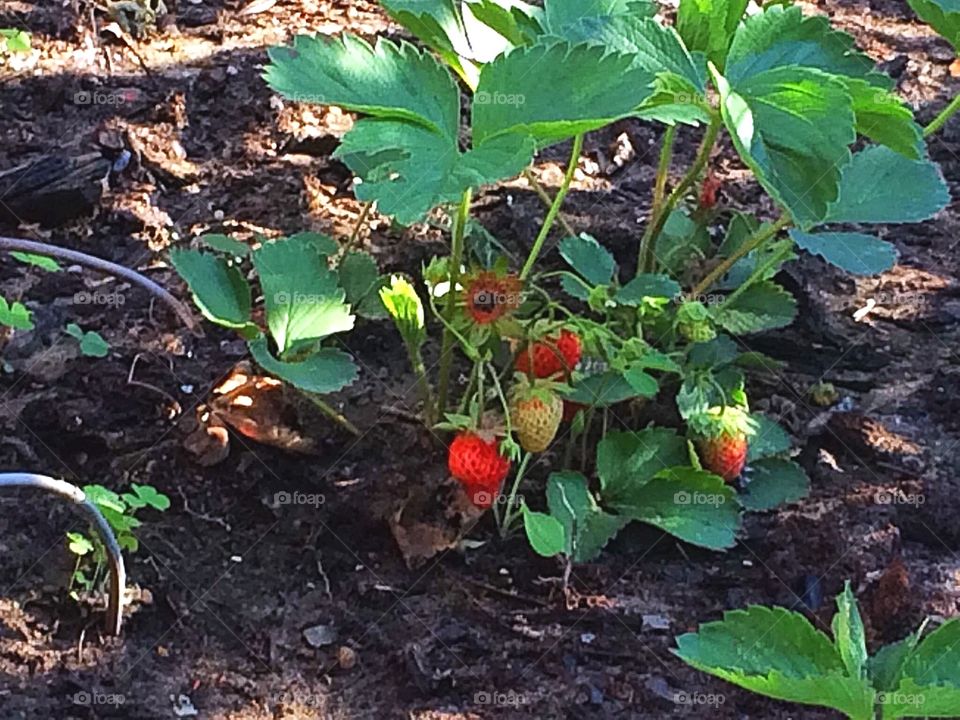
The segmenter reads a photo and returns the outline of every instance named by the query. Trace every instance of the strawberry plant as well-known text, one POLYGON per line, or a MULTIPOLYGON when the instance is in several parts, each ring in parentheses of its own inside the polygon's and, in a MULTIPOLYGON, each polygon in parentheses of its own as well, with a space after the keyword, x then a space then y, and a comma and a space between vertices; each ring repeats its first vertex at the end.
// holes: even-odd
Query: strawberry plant
POLYGON ((534 550, 578 561, 591 558, 630 520, 650 523, 692 543, 716 549, 732 546, 741 525, 740 509, 765 510, 806 495, 809 480, 790 456, 790 438, 774 421, 749 411, 745 372, 773 361, 747 350, 734 338, 790 325, 798 303, 775 279, 783 266, 805 251, 854 274, 878 274, 894 265, 897 250, 863 226, 928 220, 949 202, 945 182, 927 155, 911 110, 892 92, 893 82, 827 20, 778 3, 746 16, 746 0, 681 0, 673 28, 657 18, 654 2, 548 0, 540 7, 513 0, 383 0, 384 8, 428 49, 384 39, 298 37, 291 48, 273 48, 264 77, 272 88, 289 99, 342 107, 361 115, 334 154, 356 175, 355 194, 402 224, 449 218, 450 252, 423 267, 423 297, 409 280, 396 276, 379 294, 403 339, 418 379, 426 424, 456 434, 448 450, 448 468, 480 507, 490 507, 503 535, 522 519, 534 550), (585 134, 627 116, 664 126, 650 214, 635 248, 636 266, 620 269, 612 253, 590 234, 567 235, 557 246, 563 269, 543 270, 538 265, 573 178, 585 134), (550 204, 525 258, 514 261, 471 215, 473 195, 483 186, 524 173, 537 151, 570 140, 571 158, 561 183, 550 204), (779 212, 772 221, 722 207, 723 186, 711 167, 712 153, 725 136, 779 212), (562 449, 566 471, 552 473, 547 483, 547 512, 534 511, 516 494, 534 456, 562 449), (670 187, 673 150, 678 134, 699 130, 702 136, 694 161, 670 187), (421 352, 428 338, 430 316, 442 330, 435 391, 421 352), (456 348, 467 358, 466 385, 453 403, 450 378, 456 348), (651 426, 650 404, 674 406, 680 419, 669 427, 651 426), (641 430, 610 433, 609 422, 641 430), (514 478, 506 494, 498 496, 516 463, 514 478))
POLYGON ((342 252, 333 240, 317 233, 302 233, 283 239, 261 242, 256 249, 221 235, 206 236, 203 241, 212 252, 178 248, 171 253, 171 262, 190 288, 197 305, 207 319, 238 332, 246 340, 252 357, 262 368, 306 394, 321 409, 355 435, 360 432, 319 396, 350 386, 357 378, 357 368, 349 354, 324 342, 333 335, 353 329, 356 315, 379 318, 384 314, 377 292, 381 282, 375 260, 366 253, 352 251, 342 252), (255 274, 262 294, 266 329, 253 322, 253 296, 247 273, 255 274))
MULTIPOLYGON (((928 24, 939 34, 951 44, 955 52, 960 48, 960 6, 950 0, 907 0, 910 6, 918 16, 922 20, 928 24)), ((954 97, 951 101, 924 129, 924 136, 932 135, 941 129, 946 123, 960 108, 960 95, 954 97)), ((952 72, 955 66, 951 66, 952 72)))
POLYGON ((749 690, 775 699, 832 708, 855 720, 891 719, 909 717, 957 717, 960 713, 960 619, 951 619, 924 636, 924 626, 900 642, 882 647, 872 656, 867 651, 864 626, 849 581, 836 600, 837 610, 831 624, 833 639, 813 626, 803 614, 778 607, 751 606, 746 609, 726 612, 723 620, 702 624, 697 632, 678 636, 675 654, 691 666, 749 690))

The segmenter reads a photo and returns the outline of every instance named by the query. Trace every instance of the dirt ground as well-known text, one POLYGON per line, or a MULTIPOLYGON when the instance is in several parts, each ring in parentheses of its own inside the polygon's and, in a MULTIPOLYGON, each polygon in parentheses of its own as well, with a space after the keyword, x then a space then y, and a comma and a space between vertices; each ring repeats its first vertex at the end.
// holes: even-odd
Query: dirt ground
MULTIPOLYGON (((53 275, 0 258, 3 296, 23 299, 35 312, 36 328, 6 341, 0 378, 0 471, 31 470, 117 489, 149 482, 173 499, 169 512, 147 516, 139 553, 128 558, 133 596, 121 639, 102 636, 102 605, 71 601, 65 592, 72 566, 62 535, 83 523, 57 503, 25 493, 0 496, 0 716, 3 720, 196 717, 212 720, 347 718, 828 718, 831 713, 761 699, 692 670, 669 654, 674 636, 747 603, 795 605, 798 593, 813 599, 821 625, 846 577, 862 598, 872 646, 901 637, 924 617, 960 614, 960 294, 956 205, 925 225, 883 230, 901 251, 900 264, 878 278, 845 277, 809 256, 791 266, 784 279, 801 301, 801 317, 789 330, 750 339, 749 345, 785 362, 785 370, 753 377, 750 397, 789 428, 814 486, 810 498, 779 511, 749 516, 743 541, 725 555, 698 551, 650 529, 630 527, 592 564, 575 568, 573 582, 580 599, 568 604, 560 591, 561 567, 532 554, 522 537, 499 543, 487 517, 470 534, 476 547, 446 551, 411 571, 402 558, 388 522, 398 509, 434 491, 445 475, 443 445, 408 419, 416 398, 398 339, 387 325, 365 322, 345 340, 362 368, 361 380, 337 400, 364 435, 357 440, 298 406, 291 425, 316 445, 309 455, 277 449, 230 430, 228 456, 207 467, 183 445, 197 427, 197 409, 243 356, 243 344, 208 325, 197 337, 135 287, 77 269, 53 275), (83 358, 61 330, 68 321, 100 332, 112 347, 107 358, 83 358), (832 382, 844 397, 839 409, 810 408, 806 391, 820 379, 832 382), (322 496, 322 504, 276 505, 280 492, 322 496), (895 488, 917 502, 884 503, 895 488)), ((51 154, 62 157, 132 155, 89 212, 49 227, 0 218, 0 234, 52 241, 134 267, 186 299, 185 288, 165 262, 166 250, 209 231, 277 236, 306 229, 347 236, 360 212, 345 168, 329 156, 351 119, 341 113, 279 102, 260 79, 266 49, 304 31, 400 34, 372 2, 285 1, 248 15, 233 1, 181 0, 157 32, 125 44, 102 29, 107 19, 86 2, 0 0, 0 25, 30 29, 35 52, 0 68, 0 172, 51 154)), ((649 203, 658 129, 627 121, 589 136, 564 216, 611 247, 628 272, 649 203), (611 160, 629 142, 636 156, 620 169, 611 160)), ((897 79, 901 91, 927 121, 960 86, 949 74, 952 52, 895 0, 840 0, 807 7, 830 15, 897 79)), ((522 180, 486 190, 478 200, 478 220, 518 252, 530 247, 544 209, 522 180)), ((418 226, 402 232, 376 216, 360 237, 385 270, 416 271, 423 259, 446 250, 439 232, 418 226)), ((727 204, 757 206, 758 189, 727 146, 715 162, 727 204)), ((956 197, 960 183, 960 120, 930 142, 956 197)), ((536 170, 547 187, 558 185, 568 147, 558 147, 539 157, 536 170)), ((691 158, 699 135, 682 130, 678 160, 691 158)), ((535 467, 530 493, 542 488, 550 458, 535 467)))

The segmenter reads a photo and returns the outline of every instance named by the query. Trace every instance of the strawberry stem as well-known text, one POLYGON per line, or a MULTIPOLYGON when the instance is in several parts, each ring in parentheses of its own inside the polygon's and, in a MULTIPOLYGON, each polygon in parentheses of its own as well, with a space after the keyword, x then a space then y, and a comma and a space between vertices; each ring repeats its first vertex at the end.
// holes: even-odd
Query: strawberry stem
POLYGON ((469 188, 463 194, 452 229, 451 250, 449 262, 449 286, 445 311, 445 327, 442 339, 438 389, 438 413, 443 414, 446 410, 446 406, 452 361, 454 336, 451 328, 456 308, 456 292, 463 255, 465 229, 469 216, 472 193, 469 188))

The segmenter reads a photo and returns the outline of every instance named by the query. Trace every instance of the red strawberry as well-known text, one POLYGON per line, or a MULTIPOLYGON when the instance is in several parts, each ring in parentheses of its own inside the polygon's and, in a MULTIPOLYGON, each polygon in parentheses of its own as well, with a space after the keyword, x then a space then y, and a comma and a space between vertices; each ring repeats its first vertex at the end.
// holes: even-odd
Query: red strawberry
POLYGON ((528 375, 532 373, 535 378, 549 378, 562 373, 567 377, 576 366, 580 359, 582 351, 580 339, 576 334, 565 329, 560 332, 560 337, 548 337, 536 342, 520 351, 516 358, 515 365, 517 371, 528 375))
POLYGON ((448 452, 448 466, 450 473, 462 483, 472 502, 478 507, 489 508, 499 492, 501 484, 509 472, 511 464, 509 460, 501 455, 495 439, 488 441, 471 432, 460 432, 451 443, 448 452))
POLYGON ((702 184, 699 202, 700 208, 705 209, 712 209, 717 203, 718 193, 722 186, 722 181, 710 170, 707 175, 702 184))
POLYGON ((724 431, 715 435, 699 438, 696 443, 701 462, 704 468, 730 482, 739 477, 745 465, 748 449, 748 443, 746 435, 741 432, 730 432, 724 431))

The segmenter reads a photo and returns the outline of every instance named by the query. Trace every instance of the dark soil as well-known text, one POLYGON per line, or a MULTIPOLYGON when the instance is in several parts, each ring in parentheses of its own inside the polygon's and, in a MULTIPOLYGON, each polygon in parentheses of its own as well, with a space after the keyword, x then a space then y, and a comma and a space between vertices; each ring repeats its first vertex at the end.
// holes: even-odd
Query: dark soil
MULTIPOLYGON (((4 719, 174 718, 192 705, 200 718, 235 720, 278 718, 827 718, 831 713, 768 701, 698 673, 670 655, 674 636, 746 603, 796 604, 799 592, 819 604, 818 623, 848 577, 862 598, 872 645, 901 637, 925 617, 960 613, 960 445, 960 290, 956 246, 960 223, 953 207, 925 225, 884 230, 901 251, 900 265, 876 279, 842 276, 811 257, 792 265, 786 280, 801 299, 802 316, 789 331, 750 340, 750 345, 788 363, 784 372, 755 376, 750 396, 791 430, 814 485, 810 498, 777 512, 751 516, 743 542, 725 555, 696 551, 648 529, 630 528, 593 564, 575 568, 572 597, 561 594, 562 567, 533 555, 521 538, 500 544, 487 517, 470 534, 481 546, 447 550, 412 570, 405 564, 388 522, 408 499, 432 493, 445 474, 442 443, 408 420, 416 399, 398 339, 385 325, 364 324, 345 341, 363 368, 361 380, 337 401, 364 433, 359 441, 296 404, 295 431, 316 445, 310 455, 271 447, 229 429, 229 455, 207 467, 183 445, 197 426, 197 409, 243 356, 233 337, 206 326, 203 338, 189 333, 138 289, 77 269, 52 275, 1 258, 2 294, 34 309, 37 328, 6 340, 0 384, 0 470, 28 470, 123 490, 132 482, 153 484, 173 499, 168 513, 146 515, 139 553, 129 558, 131 605, 119 640, 101 635, 102 605, 66 597, 72 565, 62 535, 83 523, 55 501, 27 494, 0 497, 0 715, 4 719), (112 346, 107 359, 83 358, 61 328, 69 321, 100 332, 112 346), (807 390, 819 380, 831 381, 842 394, 842 410, 811 407, 807 390), (279 492, 323 495, 324 504, 276 505, 279 492), (315 648, 305 641, 304 629, 323 625, 329 641, 315 648), (711 706, 677 703, 677 692, 723 701, 711 706), (883 503, 895 488, 924 503, 883 503)), ((209 231, 275 236, 307 229, 348 236, 359 213, 347 172, 329 154, 351 120, 338 112, 278 102, 259 77, 266 49, 304 31, 399 34, 372 2, 282 1, 258 14, 240 14, 237 2, 179 2, 175 21, 130 46, 93 30, 87 10, 29 1, 0 3, 0 25, 32 30, 36 53, 16 66, 0 66, 0 172, 45 156, 133 153, 88 213, 54 227, 6 220, 1 234, 47 240, 135 267, 186 299, 186 290, 164 261, 167 249, 209 231)), ((631 121, 591 136, 564 216, 611 247, 628 272, 648 206, 658 130, 631 121), (610 159, 627 138, 636 156, 620 171, 610 159)), ((953 53, 893 0, 844 0, 807 8, 829 13, 897 77, 902 92, 928 120, 958 88, 948 71, 953 53)), ((488 190, 478 199, 479 219, 520 253, 530 246, 544 209, 522 180, 488 190)), ((386 270, 412 270, 446 245, 435 230, 393 231, 385 218, 374 217, 361 239, 386 270)), ((728 204, 757 206, 759 191, 727 149, 715 162, 728 204)), ((930 145, 955 193, 960 183, 960 123, 951 123, 930 145)), ((537 171, 547 186, 556 186, 568 148, 559 147, 538 160, 537 171)), ((698 135, 684 130, 678 159, 691 157, 698 135)), ((548 471, 546 461, 533 471, 533 493, 548 471)))

